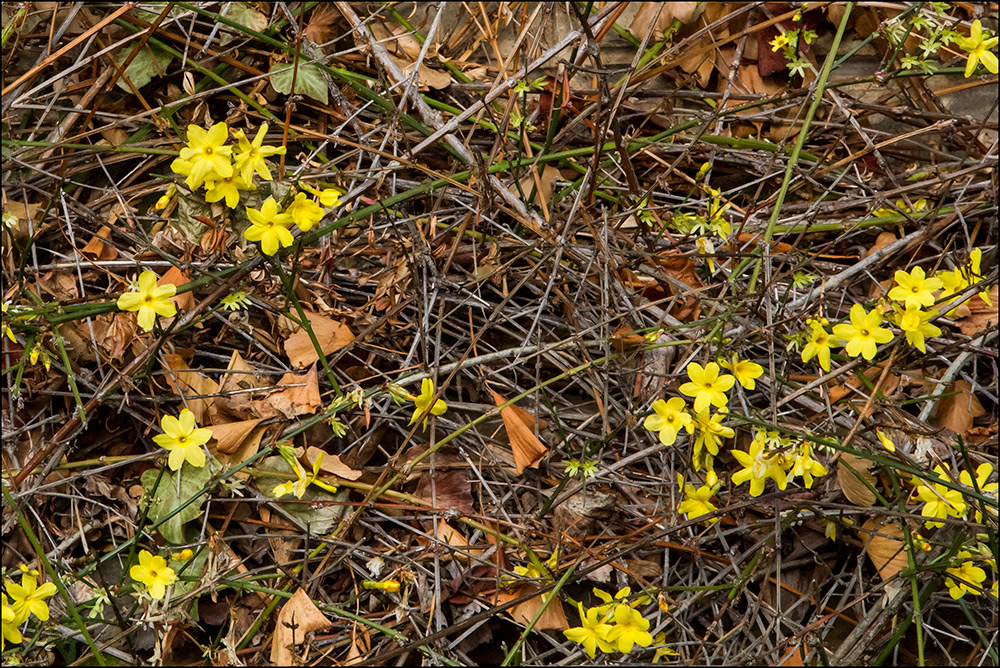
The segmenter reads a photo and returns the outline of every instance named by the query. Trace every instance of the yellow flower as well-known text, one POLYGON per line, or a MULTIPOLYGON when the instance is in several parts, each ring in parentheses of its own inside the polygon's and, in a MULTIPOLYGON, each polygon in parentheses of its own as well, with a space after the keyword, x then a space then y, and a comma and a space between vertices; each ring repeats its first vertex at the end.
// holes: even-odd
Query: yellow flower
POLYGON ((683 399, 675 397, 668 401, 657 400, 651 405, 654 413, 646 418, 644 424, 645 428, 651 431, 658 432, 661 443, 665 445, 672 445, 675 441, 678 434, 683 427, 689 434, 693 432, 694 427, 691 416, 684 410, 685 404, 683 399))
MULTIPOLYGON (((9 325, 5 321, 2 326, 2 335, 7 337, 10 341, 16 343, 16 339, 9 325)), ((2 313, 6 314, 8 312, 9 304, 10 303, 4 302, 2 304, 2 313)))
POLYGON ((891 289, 888 294, 890 298, 904 303, 906 308, 910 308, 911 305, 919 308, 933 305, 935 300, 933 292, 943 287, 941 280, 935 277, 927 278, 923 268, 918 266, 913 268, 910 273, 900 270, 895 271, 895 278, 896 286, 891 289))
MULTIPOLYGON (((1000 487, 997 482, 989 483, 988 481, 994 470, 994 466, 986 461, 977 467, 975 480, 976 486, 973 485, 973 479, 968 471, 962 471, 960 475, 960 480, 962 484, 974 489, 977 487, 981 494, 996 498, 1000 487)), ((982 523, 982 514, 978 509, 976 512, 976 521, 982 523)), ((991 513, 997 514, 995 507, 987 505, 986 507, 991 513)))
POLYGON ((801 477, 807 489, 811 489, 814 477, 821 477, 827 475, 827 470, 822 464, 811 457, 812 447, 807 443, 803 442, 798 447, 792 458, 792 467, 789 472, 792 479, 796 477, 801 477))
MULTIPOLYGON (((979 248, 974 248, 970 253, 969 278, 969 286, 973 283, 981 281, 984 277, 981 271, 981 266, 982 250, 979 248)), ((979 293, 980 298, 989 305, 993 307, 989 294, 988 288, 979 293)))
POLYGON ((976 595, 981 595, 982 584, 986 578, 985 570, 975 565, 971 558, 970 552, 964 550, 957 553, 956 558, 963 561, 959 566, 946 569, 946 573, 950 576, 946 578, 945 583, 949 589, 949 593, 953 599, 961 599, 967 592, 976 595))
POLYGON ((583 645, 588 655, 593 659, 598 648, 603 652, 610 653, 614 651, 614 646, 607 641, 607 637, 612 628, 609 624, 605 623, 605 617, 599 614, 598 608, 593 607, 584 612, 582 603, 577 602, 581 622, 581 626, 567 629, 563 631, 566 638, 572 641, 583 645))
POLYGON ((12 608, 9 604, 6 594, 0 594, 2 598, 2 640, 0 640, 0 651, 4 651, 6 642, 8 641, 17 644, 22 642, 22 636, 19 630, 16 621, 16 616, 12 608))
POLYGON ((311 474, 307 474, 304 468, 298 461, 294 461, 294 470, 298 479, 292 481, 288 481, 275 487, 272 493, 278 498, 282 497, 293 492, 297 498, 301 499, 310 485, 314 484, 322 489, 333 493, 337 493, 337 487, 318 480, 318 475, 324 455, 321 451, 317 456, 313 464, 311 474))
POLYGON ((176 580, 176 574, 174 570, 166 565, 166 560, 161 556, 155 556, 145 549, 139 552, 139 564, 133 565, 130 569, 130 575, 132 579, 145 585, 149 591, 150 596, 154 599, 162 599, 165 595, 166 587, 173 584, 176 580))
POLYGON ((288 228, 294 220, 287 212, 278 214, 278 205, 271 196, 263 202, 260 210, 247 207, 246 212, 252 224, 244 232, 244 237, 251 242, 257 241, 261 242, 261 251, 267 255, 272 255, 278 250, 279 246, 286 247, 291 245, 294 239, 288 228))
POLYGON ((968 78, 973 74, 979 61, 991 74, 998 74, 998 58, 991 51, 1000 41, 1000 37, 994 36, 988 39, 984 39, 981 21, 977 19, 971 26, 969 38, 961 38, 956 42, 960 48, 969 52, 964 76, 968 78))
POLYGON ((895 445, 893 441, 889 438, 880 430, 876 430, 876 434, 880 442, 885 449, 891 452, 895 452, 895 445))
POLYGON ((768 477, 775 481, 781 491, 787 487, 787 479, 784 470, 775 456, 766 453, 763 439, 755 439, 751 444, 749 452, 737 450, 730 451, 744 469, 733 474, 732 478, 733 484, 740 485, 750 480, 750 494, 755 497, 762 494, 768 477))
POLYGON ((301 187, 319 199, 320 203, 325 207, 330 208, 336 207, 341 205, 340 197, 341 193, 337 190, 332 188, 328 188, 321 190, 316 189, 305 183, 300 183, 301 187))
POLYGON ((171 470, 179 470, 186 461, 196 468, 203 467, 207 461, 203 447, 213 435, 209 429, 196 427, 194 414, 186 408, 181 410, 178 418, 168 415, 163 416, 161 420, 161 427, 165 433, 153 437, 154 442, 161 447, 169 451, 168 465, 171 470))
POLYGON ((239 172, 234 171, 229 177, 221 177, 214 179, 210 178, 206 180, 205 184, 207 191, 205 197, 206 201, 210 203, 216 202, 224 199, 227 207, 234 208, 239 204, 240 198, 240 191, 254 190, 254 186, 245 180, 239 172))
POLYGON ((830 349, 831 343, 829 334, 824 327, 826 320, 821 320, 810 319, 806 321, 810 329, 809 336, 809 341, 802 351, 801 356, 802 361, 805 363, 816 356, 823 371, 830 371, 830 365, 831 353, 830 349))
POLYGON ((623 653, 629 653, 636 644, 647 648, 653 641, 651 634, 647 631, 650 625, 649 621, 644 618, 640 612, 625 604, 618 604, 615 608, 613 619, 615 624, 608 633, 607 641, 617 646, 617 649, 623 653))
POLYGON ((123 293, 117 301, 118 308, 123 311, 138 311, 137 323, 144 331, 149 331, 153 328, 157 315, 168 317, 176 316, 177 310, 171 299, 176 293, 176 286, 172 284, 157 285, 157 278, 155 273, 149 270, 144 270, 138 278, 138 291, 123 293))
POLYGON ((424 414, 423 429, 426 431, 429 415, 441 415, 447 411, 447 405, 443 400, 439 399, 431 406, 431 401, 434 394, 434 383, 430 378, 424 378, 421 384, 421 392, 419 396, 413 398, 415 405, 414 411, 408 424, 414 424, 420 415, 424 414), (430 407, 429 414, 427 408, 430 407))
POLYGON ((236 166, 245 181, 250 183, 254 172, 260 175, 262 179, 270 181, 272 177, 265 158, 274 155, 286 155, 286 147, 273 147, 261 145, 268 128, 268 123, 263 123, 259 129, 253 142, 248 141, 242 129, 235 131, 234 136, 238 139, 239 147, 234 157, 236 166))
POLYGON ((224 121, 213 125, 209 132, 195 125, 188 126, 188 146, 180 150, 180 156, 171 166, 174 171, 181 174, 187 173, 187 183, 192 190, 198 188, 214 174, 219 178, 231 177, 233 170, 231 160, 232 148, 224 145, 228 138, 228 127, 224 121))
POLYGON ((732 371, 737 381, 747 390, 755 390, 755 379, 761 376, 764 370, 762 366, 749 360, 740 360, 736 354, 734 354, 731 363, 723 359, 722 366, 732 371))
POLYGON ((854 357, 860 355, 867 360, 871 360, 877 352, 877 344, 891 341, 894 335, 888 330, 880 327, 882 316, 875 308, 870 314, 860 304, 856 304, 851 307, 850 316, 851 324, 844 323, 833 326, 833 334, 847 342, 845 348, 848 355, 854 357))
POLYGON ((699 414, 711 404, 720 407, 726 406, 728 400, 725 394, 735 384, 735 377, 728 375, 719 376, 720 366, 714 362, 708 363, 704 368, 696 362, 690 362, 686 369, 690 382, 682 384, 679 389, 681 393, 694 398, 694 411, 699 414))
MULTIPOLYGON (((966 504, 961 491, 955 490, 934 482, 933 488, 921 479, 915 477, 914 482, 918 496, 925 504, 921 511, 921 515, 925 517, 942 519, 947 517, 964 518, 966 511, 966 504)), ((945 470, 940 464, 934 467, 934 472, 939 480, 949 480, 945 470)), ((925 521, 926 528, 933 528, 943 526, 944 522, 931 521, 925 521)))
POLYGON ((55 594, 57 590, 55 584, 48 582, 37 587, 37 574, 30 572, 24 572, 21 578, 20 586, 9 579, 4 582, 5 587, 13 602, 11 608, 14 615, 14 623, 18 626, 28 619, 29 614, 34 614, 40 621, 47 621, 49 617, 49 609, 44 600, 55 594))
MULTIPOLYGON (((683 483, 683 478, 678 475, 683 485, 684 500, 677 507, 677 512, 684 515, 689 519, 694 519, 703 515, 709 514, 719 509, 710 502, 717 489, 706 485, 698 487, 689 483, 683 483)), ((708 522, 716 522, 720 518, 711 518, 708 522)))
POLYGON ((929 321, 939 315, 938 310, 922 311, 916 306, 908 305, 905 311, 897 314, 898 325, 905 335, 908 342, 922 352, 926 354, 925 337, 929 338, 938 336, 943 332, 929 321))
POLYGON ((656 649, 652 661, 653 664, 657 664, 662 659, 669 657, 681 656, 680 654, 669 647, 665 646, 666 640, 666 636, 665 632, 659 632, 654 639, 655 645, 664 645, 656 649))
POLYGON ((696 424, 698 432, 693 449, 693 462, 696 468, 700 468, 701 455, 703 447, 711 456, 718 455, 721 438, 732 438, 735 434, 734 430, 721 424, 728 412, 724 407, 712 416, 707 408, 696 415, 696 424))
POLYGON ((778 35, 769 43, 772 49, 772 52, 776 52, 782 49, 789 44, 789 39, 788 35, 784 31, 778 35))
POLYGON ((292 216, 294 223, 304 232, 309 230, 313 225, 317 223, 323 218, 324 214, 323 208, 313 200, 308 198, 306 194, 300 191, 286 209, 286 213, 292 216))

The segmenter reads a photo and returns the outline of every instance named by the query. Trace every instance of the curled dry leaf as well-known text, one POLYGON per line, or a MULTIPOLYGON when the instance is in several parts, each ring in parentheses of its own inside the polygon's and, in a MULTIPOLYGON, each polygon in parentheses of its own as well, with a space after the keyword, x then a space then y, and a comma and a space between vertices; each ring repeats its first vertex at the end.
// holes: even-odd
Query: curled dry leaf
POLYGON ((939 400, 936 410, 936 425, 950 429, 965 438, 972 427, 974 418, 983 415, 985 411, 978 398, 972 392, 972 386, 968 381, 961 379, 949 384, 945 392, 946 395, 939 400))
POLYGON ((344 464, 338 455, 332 455, 314 446, 309 446, 306 450, 306 458, 311 463, 316 461, 321 453, 323 457, 320 467, 320 471, 326 474, 335 476, 345 480, 356 481, 363 475, 362 471, 355 470, 344 464))
MULTIPOLYGON (((537 467, 538 463, 547 455, 548 449, 534 434, 535 419, 531 414, 515 405, 510 405, 500 411, 510 442, 517 470, 520 475, 526 467, 537 467)), ((490 389, 497 406, 504 404, 508 400, 490 389)))
POLYGON ((670 28, 675 18, 682 24, 687 24, 696 18, 704 8, 704 3, 680 1, 678 2, 642 2, 638 11, 629 25, 628 30, 639 39, 643 38, 651 25, 653 26, 653 38, 658 41, 663 39, 665 31, 670 28))
POLYGON ((294 665, 295 654, 293 648, 296 643, 303 641, 307 633, 330 628, 333 624, 312 601, 303 589, 299 588, 295 593, 283 606, 278 615, 270 656, 273 665, 294 665))
POLYGON ((998 322, 997 308, 1000 303, 1000 286, 994 285, 989 292, 992 306, 986 303, 982 298, 977 295, 963 303, 966 308, 964 312, 960 310, 960 315, 955 320, 963 334, 970 336, 976 335, 998 322))
MULTIPOLYGON (((179 287, 190 282, 190 278, 182 271, 175 266, 173 266, 158 280, 157 285, 172 284, 179 287)), ((189 291, 172 297, 171 300, 179 310, 191 310, 195 305, 193 293, 189 291)))
MULTIPOLYGON (((210 431, 215 442, 215 452, 222 454, 232 454, 255 430, 261 419, 248 420, 207 426, 210 431)), ((258 434, 257 441, 261 438, 258 434)))
MULTIPOLYGON (((312 328, 321 350, 324 355, 328 355, 350 344, 355 337, 347 325, 327 317, 318 314, 306 312, 306 316, 312 328)), ((304 328, 300 328, 287 338, 284 345, 286 354, 292 365, 302 368, 319 360, 319 356, 311 340, 308 332, 304 328)))
POLYGON ((873 462, 843 451, 838 458, 840 463, 837 470, 837 478, 844 495, 854 504, 863 507, 872 507, 876 500, 875 494, 863 483, 862 479, 874 487, 876 482, 874 475, 870 472, 873 462))
POLYGON ((268 398, 269 403, 277 410, 290 419, 300 415, 315 413, 322 404, 318 384, 318 375, 315 362, 306 374, 285 373, 275 387, 285 387, 281 391, 271 394, 268 398))
POLYGON ((108 261, 117 258, 119 252, 112 246, 103 242, 110 239, 111 229, 109 226, 102 226, 95 236, 81 249, 81 253, 86 256, 99 261, 108 261))
MULTIPOLYGON (((536 629, 545 629, 564 630, 570 627, 558 597, 548 603, 548 605, 534 627, 536 629)), ((524 625, 530 624, 541 608, 546 604, 542 594, 529 599, 506 610, 507 614, 511 616, 517 623, 524 625)), ((530 585, 522 585, 511 592, 500 588, 494 596, 494 605, 501 605, 521 596, 538 590, 530 585)))
POLYGON ((214 400, 213 396, 219 392, 219 385, 213 380, 198 372, 189 370, 189 364, 179 354, 165 353, 162 357, 166 364, 165 368, 173 373, 166 374, 167 382, 176 393, 186 396, 186 406, 194 413, 196 421, 199 425, 203 424, 208 410, 214 400))
POLYGON ((897 520, 891 520, 884 524, 877 518, 871 518, 863 524, 863 530, 859 530, 859 534, 865 542, 865 551, 878 571, 879 575, 883 581, 889 580, 907 566, 908 560, 903 539, 903 528, 897 520))

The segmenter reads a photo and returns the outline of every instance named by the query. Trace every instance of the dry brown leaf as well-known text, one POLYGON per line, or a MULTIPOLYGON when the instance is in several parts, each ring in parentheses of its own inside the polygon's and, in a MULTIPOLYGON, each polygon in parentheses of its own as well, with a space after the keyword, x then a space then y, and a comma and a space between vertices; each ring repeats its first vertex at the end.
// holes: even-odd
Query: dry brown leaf
POLYGON ((43 290, 61 301, 76 300, 79 296, 77 278, 74 273, 67 271, 51 271, 37 278, 38 282, 43 290))
POLYGON ((961 310, 955 320, 963 334, 970 336, 976 335, 998 322, 998 305, 1000 305, 1000 286, 994 285, 989 292, 990 300, 993 305, 989 306, 978 294, 961 305, 967 307, 964 314, 961 310))
MULTIPOLYGON (((355 337, 347 325, 327 317, 306 311, 306 315, 324 355, 328 355, 350 344, 355 337)), ((292 365, 302 368, 320 360, 307 331, 303 328, 300 328, 287 338, 284 345, 286 354, 292 365)))
POLYGON ((238 351, 234 351, 219 384, 219 391, 222 396, 218 397, 213 404, 210 411, 213 423, 219 424, 234 421, 274 417, 279 414, 266 398, 257 400, 253 399, 254 394, 246 390, 270 387, 272 382, 269 377, 258 372, 244 360, 238 351))
POLYGON ((945 391, 948 395, 941 398, 937 404, 935 425, 953 430, 965 439, 972 427, 974 418, 985 414, 985 411, 976 395, 972 393, 972 386, 968 381, 959 379, 949 384, 945 391))
MULTIPOLYGON (((570 627, 558 597, 550 602, 534 627, 536 629, 545 629, 564 630, 570 627)), ((538 612, 545 604, 542 595, 533 597, 505 611, 519 624, 526 625, 532 621, 538 612)), ((494 605, 500 605, 526 594, 537 591, 536 587, 529 585, 523 585, 512 591, 498 590, 494 596, 494 605)))
POLYGON ((215 441, 215 451, 222 454, 232 454, 254 431, 262 419, 249 420, 206 426, 212 433, 212 437, 215 441))
POLYGON ((421 475, 415 495, 437 509, 468 515, 473 513, 473 504, 470 485, 467 472, 459 469, 438 470, 426 471, 421 475))
POLYGON ((294 665, 295 654, 293 648, 294 644, 303 641, 307 633, 330 628, 333 624, 312 601, 303 589, 299 588, 295 593, 282 607, 278 615, 276 627, 274 632, 270 657, 271 663, 275 665, 294 665))
POLYGON ((864 530, 859 530, 859 534, 866 542, 865 549, 883 581, 889 580, 907 566, 908 560, 903 539, 903 528, 897 520, 891 520, 883 525, 879 518, 871 518, 863 524, 864 530), (880 534, 888 535, 875 535, 876 530, 880 534))
POLYGON ((344 464, 338 455, 332 455, 314 446, 309 446, 306 450, 306 458, 310 463, 315 462, 322 452, 323 457, 319 470, 324 473, 338 477, 345 480, 355 481, 363 475, 363 472, 355 470, 344 464))
POLYGON ((204 424, 207 412, 216 397, 206 395, 216 395, 219 391, 219 385, 213 380, 195 371, 190 370, 187 362, 179 354, 165 353, 162 357, 168 366, 164 367, 174 372, 165 375, 168 383, 174 391, 185 396, 187 407, 194 413, 197 424, 204 424))
POLYGON ((99 261, 107 261, 115 259, 118 255, 118 251, 114 247, 104 243, 104 240, 109 240, 111 231, 110 227, 106 226, 102 226, 95 236, 81 249, 81 253, 86 256, 99 261))
POLYGON ((638 12, 630 23, 628 29, 631 33, 640 39, 644 38, 651 24, 653 27, 653 38, 658 41, 663 39, 665 31, 670 28, 675 18, 682 24, 688 24, 700 14, 699 10, 704 8, 704 2, 678 2, 642 2, 638 12))
POLYGON ((315 44, 320 45, 333 39, 336 35, 333 25, 336 21, 338 17, 338 13, 333 5, 320 3, 313 11, 304 32, 308 39, 315 44))
MULTIPOLYGON (((178 287, 190 282, 190 278, 182 271, 175 266, 173 266, 158 280, 157 285, 173 284, 178 287)), ((190 310, 196 305, 192 291, 188 291, 171 298, 172 301, 179 310, 190 310)))
POLYGON ((352 627, 351 636, 352 641, 347 659, 344 665, 355 665, 361 663, 370 650, 371 646, 370 634, 367 629, 358 630, 357 625, 352 627))
POLYGON ((512 185, 509 189, 516 197, 521 197, 522 191, 524 197, 529 199, 529 203, 541 206, 544 218, 549 219, 549 203, 553 196, 557 179, 561 177, 560 171, 553 165, 545 164, 540 171, 535 167, 530 168, 528 175, 519 182, 520 192, 516 186, 512 185))
MULTIPOLYGON (((424 90, 431 89, 440 90, 448 87, 451 83, 451 76, 449 72, 435 69, 430 67, 425 63, 421 63, 418 75, 418 90, 424 90)), ((410 62, 389 53, 389 58, 393 61, 402 72, 404 76, 408 78, 412 73, 415 62, 410 62)))
MULTIPOLYGON (((548 453, 548 449, 534 434, 535 419, 531 414, 515 405, 511 405, 500 410, 512 449, 516 468, 520 475, 527 466, 537 468, 538 464, 548 453)), ((491 389, 496 405, 500 406, 508 400, 491 389)))
POLYGON ((876 495, 857 477, 860 476, 873 487, 877 484, 874 475, 870 472, 873 462, 846 452, 842 452, 839 457, 840 465, 837 470, 837 478, 841 488, 848 500, 858 506, 865 507, 872 507, 876 500, 876 495))
POLYGON ((266 505, 259 505, 258 510, 261 521, 268 525, 268 542, 272 550, 272 556, 276 563, 283 564, 291 563, 295 558, 296 551, 300 549, 304 541, 301 537, 301 531, 295 527, 282 516, 276 513, 272 514, 266 505))
POLYGON ((865 258, 895 242, 897 239, 896 235, 892 232, 883 232, 878 235, 874 244, 866 253, 865 258))
POLYGON ((275 386, 286 388, 269 396, 268 401, 273 407, 287 417, 292 418, 301 415, 315 413, 322 404, 318 384, 318 375, 315 362, 306 374, 285 373, 275 386))

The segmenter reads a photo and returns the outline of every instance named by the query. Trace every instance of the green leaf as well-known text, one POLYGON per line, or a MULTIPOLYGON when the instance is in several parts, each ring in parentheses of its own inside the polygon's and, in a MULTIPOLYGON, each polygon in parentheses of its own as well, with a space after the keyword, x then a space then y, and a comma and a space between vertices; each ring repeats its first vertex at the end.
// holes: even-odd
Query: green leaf
MULTIPOLYGON (((234 22, 239 24, 248 29, 257 32, 262 32, 268 27, 268 20, 265 15, 242 2, 234 2, 225 14, 226 17, 234 22)), ((227 28, 220 36, 220 44, 224 45, 235 39, 230 33, 240 35, 238 29, 227 28)))
MULTIPOLYGON (((125 71, 128 77, 138 90, 151 81, 154 77, 164 74, 174 56, 161 49, 147 43, 136 55, 125 71)), ((123 64, 132 52, 132 48, 123 48, 119 53, 116 59, 119 65, 123 64)), ((130 88, 123 78, 119 77, 115 84, 125 92, 132 92, 130 88)))
MULTIPOLYGON (((211 478, 214 459, 210 459, 206 466, 198 468, 193 467, 186 463, 178 472, 166 471, 150 502, 148 515, 154 523, 165 517, 197 494, 211 478)), ((186 542, 183 531, 184 524, 197 518, 201 513, 202 497, 191 503, 178 513, 157 528, 167 542, 178 545, 186 542)), ((141 474, 141 482, 145 490, 152 490, 159 473, 158 469, 150 469, 141 474)))
MULTIPOLYGON (((328 104, 328 88, 322 71, 315 64, 299 64, 298 73, 295 79, 295 93, 305 95, 324 104, 328 104)), ((275 63, 272 67, 270 73, 270 82, 276 91, 283 94, 290 94, 292 90, 292 82, 295 71, 290 63, 275 63)))

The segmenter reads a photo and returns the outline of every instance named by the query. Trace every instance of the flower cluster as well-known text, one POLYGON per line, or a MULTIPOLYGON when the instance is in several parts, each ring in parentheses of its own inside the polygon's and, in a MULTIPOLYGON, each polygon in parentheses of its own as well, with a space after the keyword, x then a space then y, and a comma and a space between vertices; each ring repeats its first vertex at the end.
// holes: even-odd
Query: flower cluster
POLYGON ((805 487, 810 490, 816 477, 821 477, 827 474, 827 470, 822 463, 813 458, 812 446, 806 441, 796 442, 781 436, 778 432, 758 430, 750 446, 749 451, 732 450, 732 454, 743 468, 732 476, 733 484, 740 485, 750 481, 750 496, 758 496, 763 493, 767 479, 772 479, 780 490, 784 490, 789 482, 797 477, 801 478, 805 487))
MULTIPOLYGON (((782 32, 769 43, 773 52, 781 51, 787 63, 787 67, 792 75, 804 76, 805 69, 809 66, 809 61, 800 54, 799 41, 808 46, 819 36, 815 31, 806 29, 802 30, 793 29, 782 32)), ((796 20, 801 20, 801 12, 792 17, 796 20)))
POLYGON ((296 475, 296 480, 288 481, 276 486, 273 490, 273 494, 278 498, 294 493, 296 498, 301 499, 310 485, 315 485, 331 493, 337 493, 337 487, 326 483, 318 479, 319 473, 323 458, 323 453, 319 453, 312 466, 311 473, 307 473, 305 469, 299 462, 290 448, 280 447, 279 452, 292 467, 296 475))
MULTIPOLYGON (((948 487, 940 482, 928 482, 914 475, 913 480, 915 492, 924 505, 920 515, 930 519, 925 520, 925 527, 930 528, 942 527, 944 523, 936 520, 949 518, 964 519, 967 514, 968 507, 962 491, 948 487)), ((978 489, 981 494, 996 497, 1000 486, 995 482, 990 483, 989 480, 995 470, 991 463, 984 463, 977 466, 975 482, 968 471, 961 471, 959 479, 962 484, 972 489, 978 489)), ((942 482, 949 481, 947 464, 934 466, 934 477, 942 482)), ((982 515, 977 511, 976 522, 982 522, 982 515)))
MULTIPOLYGON (((188 126, 188 143, 171 165, 172 171, 186 177, 186 183, 193 190, 203 187, 206 191, 205 200, 210 203, 222 201, 230 208, 236 208, 240 202, 240 192, 257 189, 253 180, 255 175, 265 181, 272 181, 272 176, 267 158, 285 154, 287 148, 263 145, 269 124, 262 124, 253 140, 249 141, 242 129, 233 133, 237 141, 234 146, 226 145, 230 132, 226 123, 216 123, 207 131, 194 125, 188 126)), ((258 209, 247 207, 246 212, 251 224, 244 232, 244 237, 250 242, 260 242, 263 254, 272 255, 281 247, 290 246, 294 240, 289 229, 293 222, 301 231, 308 231, 325 216, 324 207, 340 206, 339 192, 333 189, 318 190, 305 184, 300 184, 302 191, 296 193, 283 212, 274 197, 268 197, 258 209)))
MULTIPOLYGON (((730 209, 732 205, 724 200, 719 189, 712 189, 706 185, 702 185, 709 193, 707 217, 688 212, 675 214, 672 220, 674 228, 683 234, 697 234, 695 243, 700 255, 706 255, 710 272, 715 273, 714 261, 715 245, 712 240, 713 235, 723 242, 727 241, 731 233, 731 225, 724 215, 730 209)), ((709 171, 707 162, 698 173, 698 179, 702 178, 709 171)))
POLYGON ((643 594, 629 602, 631 591, 629 587, 625 587, 612 597, 609 593, 596 588, 592 592, 603 601, 603 605, 584 608, 582 602, 577 604, 582 625, 562 631, 568 640, 582 644, 589 657, 594 658, 598 649, 605 653, 621 652, 627 654, 631 652, 635 646, 648 647, 653 643, 653 637, 648 631, 650 623, 637 608, 650 602, 650 598, 643 594))
POLYGON ((22 576, 20 585, 9 579, 4 579, 5 594, 0 594, 0 602, 2 602, 2 646, 5 647, 6 642, 19 643, 23 640, 19 628, 32 614, 41 621, 48 621, 50 614, 46 600, 57 592, 55 584, 48 582, 38 586, 38 572, 21 565, 22 576))
MULTIPOLYGON (((808 332, 795 336, 790 346, 795 345, 804 338, 807 342, 801 353, 802 362, 808 362, 815 357, 824 371, 830 371, 830 348, 841 345, 850 357, 862 356, 866 360, 874 359, 879 345, 893 339, 892 331, 883 327, 883 312, 891 311, 890 319, 906 337, 907 342, 922 353, 926 353, 925 340, 941 335, 941 330, 931 322, 940 312, 929 307, 939 302, 947 301, 984 279, 981 269, 982 249, 976 248, 971 251, 969 263, 949 271, 942 270, 929 277, 919 265, 908 272, 897 269, 894 276, 894 285, 888 292, 888 303, 881 303, 869 312, 860 303, 851 306, 849 322, 834 325, 832 334, 826 330, 827 320, 823 318, 806 320, 808 332)), ((989 290, 984 289, 977 295, 986 303, 992 306, 989 290)), ((948 314, 955 313, 953 307, 948 314)))

